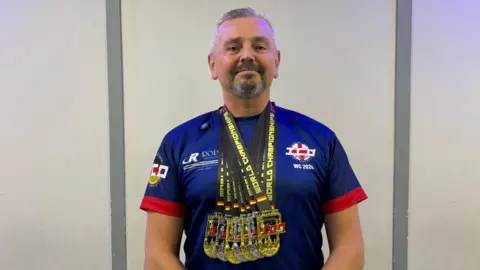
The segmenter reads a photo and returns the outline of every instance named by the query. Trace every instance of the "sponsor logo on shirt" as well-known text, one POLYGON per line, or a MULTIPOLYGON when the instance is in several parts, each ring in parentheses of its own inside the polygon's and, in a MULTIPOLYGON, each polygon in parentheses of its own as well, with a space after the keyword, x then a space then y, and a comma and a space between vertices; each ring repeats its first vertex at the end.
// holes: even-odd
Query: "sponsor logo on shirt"
POLYGON ((293 165, 295 169, 313 170, 314 166, 310 164, 305 164, 305 163, 313 158, 314 158, 316 151, 315 149, 310 149, 306 144, 297 142, 293 144, 289 147, 287 147, 287 151, 286 154, 287 156, 291 156, 294 160, 302 162, 299 164, 297 163, 293 165))
POLYGON ((155 158, 154 163, 151 170, 149 179, 149 183, 151 186, 155 186, 159 183, 160 179, 165 179, 167 175, 169 168, 168 166, 164 165, 162 165, 163 161, 161 157, 157 155, 155 158))
POLYGON ((199 170, 204 170, 209 169, 213 167, 218 164, 218 157, 219 151, 217 150, 204 150, 204 151, 192 153, 182 161, 183 166, 184 164, 183 170, 185 171, 194 169, 199 170))

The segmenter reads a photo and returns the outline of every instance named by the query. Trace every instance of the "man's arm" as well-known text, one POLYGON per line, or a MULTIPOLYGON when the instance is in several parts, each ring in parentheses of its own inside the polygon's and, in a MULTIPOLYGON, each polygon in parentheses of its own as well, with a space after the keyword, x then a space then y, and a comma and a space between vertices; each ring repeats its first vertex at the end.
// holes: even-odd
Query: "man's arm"
POLYGON ((323 270, 359 270, 363 269, 364 263, 364 243, 361 228, 358 207, 356 204, 344 210, 327 215, 325 218, 325 226, 330 250, 330 254, 324 267, 323 270))
POLYGON ((180 260, 179 259, 179 253, 183 231, 183 218, 162 214, 157 212, 149 211, 147 215, 146 237, 145 244, 145 255, 144 270, 181 270, 185 269, 180 260))

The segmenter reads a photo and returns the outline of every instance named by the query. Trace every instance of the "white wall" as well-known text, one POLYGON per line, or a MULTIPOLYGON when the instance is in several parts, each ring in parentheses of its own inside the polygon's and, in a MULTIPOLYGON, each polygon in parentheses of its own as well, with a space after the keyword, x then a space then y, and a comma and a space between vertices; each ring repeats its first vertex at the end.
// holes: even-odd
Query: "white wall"
POLYGON ((478 192, 480 188, 480 92, 480 7, 479 1, 460 0, 424 1, 416 0, 413 7, 413 22, 411 112, 411 161, 409 227, 409 270, 424 270, 449 269, 466 270, 479 269, 480 249, 480 197, 478 192))
POLYGON ((48 0, 0 1, 0 262, 0 270, 25 270, 29 269, 50 270, 111 270, 109 177, 108 118, 105 13, 105 2, 96 0, 80 0, 74 1, 48 0))
POLYGON ((207 65, 207 54, 214 25, 223 13, 233 8, 249 5, 267 13, 276 27, 282 54, 280 77, 273 85, 273 98, 279 105, 303 112, 325 123, 337 132, 346 148, 354 168, 370 197, 361 207, 362 220, 366 244, 366 270, 391 270, 393 151, 393 84, 395 11, 393 1, 303 1, 209 1, 209 6, 199 1, 168 1, 145 0, 141 1, 123 1, 123 21, 125 94, 127 221, 128 270, 138 269, 143 262, 143 249, 145 225, 145 214, 138 209, 155 152, 165 133, 176 125, 201 113, 217 108, 222 104, 219 82, 211 81, 207 65))

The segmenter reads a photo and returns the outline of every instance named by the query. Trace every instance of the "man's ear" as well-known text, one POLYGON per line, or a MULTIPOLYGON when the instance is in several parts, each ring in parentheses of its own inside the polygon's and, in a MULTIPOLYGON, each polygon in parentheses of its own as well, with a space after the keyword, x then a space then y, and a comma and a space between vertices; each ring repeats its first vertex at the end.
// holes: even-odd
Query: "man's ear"
POLYGON ((279 50, 276 51, 275 67, 274 78, 278 78, 279 76, 279 67, 281 58, 281 54, 279 50))
POLYGON ((217 77, 215 66, 213 53, 209 53, 208 56, 208 64, 211 74, 211 76, 213 80, 217 80, 218 79, 218 75, 217 77))

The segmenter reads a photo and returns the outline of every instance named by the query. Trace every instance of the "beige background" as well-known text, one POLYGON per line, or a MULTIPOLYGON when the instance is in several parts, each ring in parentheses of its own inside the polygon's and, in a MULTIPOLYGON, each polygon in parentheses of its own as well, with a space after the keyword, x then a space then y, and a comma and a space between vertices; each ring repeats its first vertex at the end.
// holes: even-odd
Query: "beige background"
POLYGON ((464 270, 478 269, 480 257, 480 197, 477 193, 480 189, 480 172, 478 168, 480 164, 480 33, 480 3, 473 1, 431 1, 414 1, 413 16, 411 125, 411 164, 409 226, 409 270, 459 269, 464 270))
POLYGON ((69 1, 61 0, 25 0, 21 1, 0 1, 0 270, 102 270, 111 269, 111 251, 108 101, 105 14, 105 2, 96 0, 69 1))

